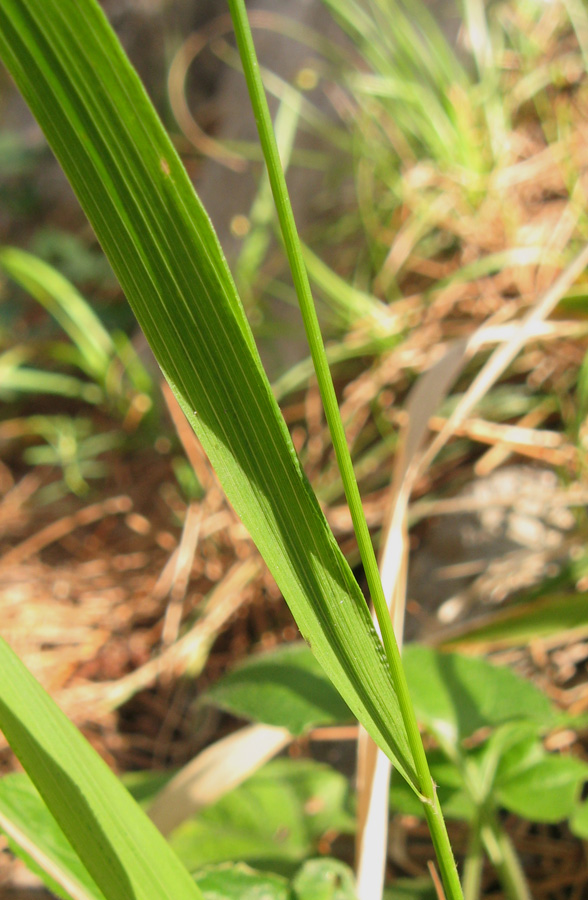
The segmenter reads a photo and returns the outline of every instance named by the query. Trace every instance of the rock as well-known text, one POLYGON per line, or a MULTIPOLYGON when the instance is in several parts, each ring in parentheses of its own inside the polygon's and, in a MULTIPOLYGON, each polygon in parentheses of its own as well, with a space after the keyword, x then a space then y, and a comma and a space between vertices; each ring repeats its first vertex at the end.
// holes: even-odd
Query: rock
POLYGON ((454 508, 454 512, 434 517, 420 528, 420 541, 411 561, 408 585, 408 600, 415 600, 427 618, 426 624, 407 621, 407 634, 428 633, 441 626, 457 624, 501 602, 514 593, 529 588, 556 572, 560 563, 569 556, 568 535, 576 522, 572 510, 564 501, 565 493, 553 471, 514 464, 498 470, 491 475, 471 482, 451 500, 442 502, 446 509, 454 508))

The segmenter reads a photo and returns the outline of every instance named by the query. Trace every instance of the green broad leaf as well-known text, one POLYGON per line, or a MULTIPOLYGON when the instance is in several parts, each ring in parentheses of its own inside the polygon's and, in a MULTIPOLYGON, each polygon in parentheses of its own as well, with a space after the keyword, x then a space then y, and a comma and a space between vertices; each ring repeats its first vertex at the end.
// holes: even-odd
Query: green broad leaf
POLYGON ((425 646, 411 645, 406 648, 403 658, 411 695, 419 720, 443 742, 455 747, 464 739, 483 727, 491 727, 519 719, 537 721, 547 728, 556 715, 543 693, 531 683, 519 677, 508 668, 495 666, 483 660, 454 654, 443 654, 425 646))
POLYGON ((338 860, 327 858, 307 860, 295 875, 291 882, 281 876, 253 869, 244 864, 223 864, 205 869, 195 874, 195 880, 202 892, 205 900, 356 900, 353 872, 348 866, 338 860))
POLYGON ((304 475, 266 377, 232 279, 209 220, 145 92, 95 0, 2 0, 0 7, 0 53, 68 176, 162 369, 217 472, 228 497, 253 538, 291 608, 302 634, 352 711, 417 791, 418 781, 389 669, 360 589, 338 547, 304 475))
POLYGON ((10 849, 19 857, 25 861, 30 869, 39 875, 46 887, 55 894, 67 900, 71 897, 70 891, 75 890, 76 899, 83 897, 89 900, 104 900, 104 896, 87 871, 27 775, 23 774, 11 774, 0 779, 0 828, 8 838, 10 849))
POLYGON ((202 893, 204 900, 293 900, 288 881, 284 878, 274 874, 256 871, 242 864, 225 864, 213 867, 195 874, 195 880, 202 893))
POLYGON ((5 736, 26 769, 40 794, 90 875, 108 900, 184 900, 198 900, 202 895, 164 839, 103 761, 60 710, 4 641, 0 640, 0 668, 2 675, 0 694, 0 724, 5 736))
POLYGON ((588 801, 584 801, 576 806, 570 818, 569 826, 572 832, 577 836, 584 840, 588 840, 588 801))
POLYGON ((242 860, 261 870, 289 874, 306 858, 317 851, 318 840, 328 831, 353 832, 355 822, 348 809, 349 786, 345 777, 326 766, 307 760, 277 759, 266 765, 246 782, 220 800, 177 828, 170 837, 171 845, 190 871, 197 871, 206 865, 237 860, 242 860))
POLYGON ((210 689, 203 698, 204 702, 211 703, 237 716, 270 725, 287 728, 292 735, 301 735, 316 726, 348 722, 352 717, 352 713, 326 676, 308 647, 302 643, 295 643, 252 657, 225 676, 210 689))
MULTIPOLYGON (((526 732, 523 725, 519 725, 520 733, 516 735, 516 725, 513 725, 513 739, 510 746, 503 746, 498 748, 500 752, 495 767, 495 780, 506 782, 516 780, 518 776, 545 759, 546 755, 543 745, 536 731, 528 729, 526 732)), ((488 748, 492 751, 492 739, 495 733, 481 749, 481 753, 488 748)))
POLYGON ((304 864, 294 878, 292 884, 295 900, 356 900, 354 872, 346 865, 338 860, 327 858, 309 860, 304 864))
POLYGON ((568 818, 574 814, 583 783, 588 779, 588 765, 576 758, 556 755, 544 755, 543 759, 533 761, 525 768, 519 766, 510 779, 504 772, 497 777, 495 795, 498 802, 507 809, 531 821, 537 822, 554 823, 568 818))

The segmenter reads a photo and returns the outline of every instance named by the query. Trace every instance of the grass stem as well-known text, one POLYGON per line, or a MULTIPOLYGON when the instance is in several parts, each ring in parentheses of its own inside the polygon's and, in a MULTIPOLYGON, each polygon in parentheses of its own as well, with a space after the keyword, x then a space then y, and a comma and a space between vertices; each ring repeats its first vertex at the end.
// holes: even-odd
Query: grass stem
POLYGON ((509 837, 497 820, 495 815, 491 815, 488 819, 481 831, 482 842, 488 855, 492 862, 504 889, 505 895, 509 900, 532 900, 528 885, 518 856, 509 837))
POLYGON ((368 584, 413 758, 416 779, 415 786, 421 795, 448 900, 460 900, 462 893, 453 855, 420 735, 387 605, 351 459, 304 261, 302 247, 296 226, 272 124, 271 116, 263 86, 244 0, 228 0, 231 15, 277 212, 279 222, 308 340, 328 424, 368 584))
POLYGON ((464 900, 479 900, 481 892, 482 876, 483 866, 484 860, 481 836, 480 832, 481 824, 478 815, 471 824, 469 842, 464 863, 463 876, 463 882, 464 900))

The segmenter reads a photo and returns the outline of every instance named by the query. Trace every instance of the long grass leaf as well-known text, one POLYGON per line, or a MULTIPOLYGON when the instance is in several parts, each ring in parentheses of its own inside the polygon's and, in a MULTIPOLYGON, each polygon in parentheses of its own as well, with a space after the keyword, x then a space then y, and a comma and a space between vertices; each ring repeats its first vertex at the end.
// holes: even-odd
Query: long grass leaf
POLYGON ((108 900, 199 900, 201 893, 157 829, 145 816, 116 777, 38 684, 7 644, 0 639, 0 669, 3 675, 0 695, 0 723, 6 737, 35 782, 47 805, 92 877, 108 900))
POLYGON ((337 546, 302 471, 264 373, 240 303, 210 222, 142 87, 94 0, 2 0, 0 7, 0 53, 50 141, 87 214, 167 378, 216 469, 231 502, 254 538, 292 609, 303 634, 355 714, 416 789, 418 782, 387 665, 360 589, 337 546))
POLYGON ((104 377, 115 351, 114 343, 98 317, 72 284, 51 266, 34 256, 16 248, 7 247, 0 249, 0 268, 45 307, 77 346, 88 373, 100 378, 104 377))

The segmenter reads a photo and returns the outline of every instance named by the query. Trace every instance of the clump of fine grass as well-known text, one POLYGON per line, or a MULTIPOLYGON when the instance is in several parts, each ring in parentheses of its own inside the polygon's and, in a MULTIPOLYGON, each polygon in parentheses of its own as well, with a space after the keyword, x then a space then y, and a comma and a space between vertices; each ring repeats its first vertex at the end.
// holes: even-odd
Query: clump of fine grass
MULTIPOLYGON (((393 446, 398 411, 414 378, 436 360, 442 342, 466 337, 483 323, 505 330, 530 307, 585 240, 587 224, 582 197, 588 159, 584 140, 588 87, 582 46, 564 4, 497 4, 488 11, 487 53, 471 56, 462 43, 458 62, 431 21, 416 32, 407 21, 396 54, 383 52, 399 39, 384 14, 377 30, 361 38, 358 8, 346 2, 331 5, 355 41, 355 63, 340 78, 348 97, 346 125, 353 135, 359 218, 349 210, 314 238, 313 245, 356 290, 343 295, 335 274, 329 278, 312 256, 309 268, 338 344, 329 349, 342 385, 347 382, 342 409, 348 432, 372 487, 386 484, 385 447, 393 446), (370 299, 360 311, 352 301, 370 299), (443 132, 430 124, 443 121, 443 132)), ((571 296, 560 301, 557 320, 546 326, 483 402, 482 418, 498 422, 549 427, 568 435, 573 444, 579 408, 573 394, 583 356, 584 325, 574 311, 582 301, 571 296)), ((572 476, 578 460, 573 447, 567 455, 530 448, 527 455, 548 465, 564 466, 572 476)), ((308 369, 303 365, 277 382, 282 397, 304 384, 308 369)), ((456 444, 448 466, 471 459, 472 443, 456 444)), ((484 357, 480 353, 455 387, 457 397, 484 357)), ((478 461, 478 472, 491 471, 492 461, 478 461)), ((311 459, 320 459, 315 434, 311 459)), ((328 462, 319 483, 329 484, 328 462)), ((389 16, 404 16, 396 6, 389 16)), ((337 488, 324 488, 332 499, 337 488)))

